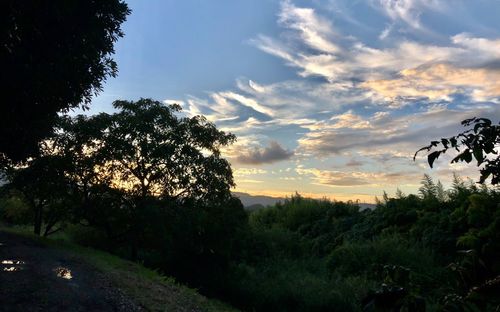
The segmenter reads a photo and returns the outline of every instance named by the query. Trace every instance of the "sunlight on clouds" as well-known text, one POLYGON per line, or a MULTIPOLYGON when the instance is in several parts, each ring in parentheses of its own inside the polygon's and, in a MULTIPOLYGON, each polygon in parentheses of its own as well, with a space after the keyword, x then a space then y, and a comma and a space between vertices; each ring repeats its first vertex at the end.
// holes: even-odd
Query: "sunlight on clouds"
POLYGON ((238 168, 234 171, 233 175, 236 177, 242 177, 252 175, 256 175, 263 174, 267 173, 267 170, 262 169, 258 168, 238 168))
POLYGON ((242 184, 247 183, 262 183, 265 181, 250 179, 237 179, 237 184, 244 183, 242 184))
POLYGON ((336 128, 335 125, 327 124, 307 133, 299 140, 299 150, 319 156, 337 155, 348 152, 369 153, 375 149, 387 151, 386 153, 394 156, 403 155, 410 159, 415 150, 437 136, 450 136, 461 130, 458 122, 471 116, 477 116, 486 113, 491 116, 500 116, 500 107, 491 104, 488 109, 471 109, 466 111, 452 110, 445 107, 432 107, 425 111, 408 116, 393 117, 388 114, 378 112, 369 117, 362 119, 358 115, 354 118, 359 123, 371 126, 359 127, 354 122, 350 128, 348 122, 344 125, 348 128, 336 128))
POLYGON ((415 180, 420 178, 422 174, 417 172, 394 172, 390 173, 384 172, 372 172, 352 171, 346 172, 342 171, 322 170, 314 168, 299 168, 295 169, 299 175, 307 175, 312 176, 313 181, 318 184, 333 187, 349 187, 369 185, 398 185, 413 184, 415 180))
POLYGON ((457 93, 470 94, 476 101, 483 101, 493 97, 500 97, 500 69, 491 70, 486 68, 457 68, 447 64, 435 64, 430 66, 401 70, 399 77, 395 79, 385 80, 368 81, 361 84, 361 87, 369 88, 385 98, 408 97, 425 97, 431 100, 448 100, 450 95, 457 93))
MULTIPOLYGON (((237 79, 235 88, 211 91, 204 99, 190 96, 184 101, 165 100, 181 104, 189 115, 203 114, 221 129, 238 135, 237 143, 222 150, 236 168, 234 174, 239 187, 250 193, 290 195, 295 188, 318 198, 321 191, 331 197, 352 199, 356 196, 370 196, 362 190, 381 193, 383 187, 401 185, 416 189, 423 173, 430 171, 424 159, 412 160, 414 152, 431 140, 456 134, 461 130, 460 121, 473 116, 500 117, 500 33, 489 32, 489 36, 468 32, 465 26, 442 27, 435 23, 426 25, 430 18, 448 20, 454 9, 444 0, 372 0, 361 4, 367 12, 352 11, 347 18, 338 15, 344 11, 326 10, 333 15, 325 15, 320 1, 302 8, 288 0, 283 0, 275 24, 281 29, 278 35, 255 34, 249 42, 264 53, 274 56, 285 65, 293 68, 296 76, 285 80, 265 83, 254 77, 237 79), (270 167, 258 168, 278 161, 291 169, 286 173, 270 167), (345 28, 345 19, 349 25, 358 27, 366 33, 354 37, 352 29, 345 28), (375 14, 379 19, 361 20, 369 13, 375 14), (380 23, 374 29, 369 23, 380 23), (287 147, 280 146, 280 142, 287 142, 287 147), (353 191, 345 193, 344 187, 353 191)), ((447 155, 442 157, 443 168, 431 172, 446 180, 455 171, 472 175, 478 168, 448 166, 449 159, 447 155)))
MULTIPOLYGON (((331 82, 353 78, 370 79, 382 79, 388 75, 427 64, 439 62, 447 62, 459 64, 463 66, 478 66, 481 62, 492 61, 499 57, 500 41, 483 38, 476 38, 466 34, 459 34, 452 37, 447 45, 430 45, 408 40, 396 43, 394 47, 380 48, 374 48, 356 39, 350 39, 334 31, 331 24, 317 21, 323 20, 314 10, 306 8, 299 8, 293 5, 289 1, 285 1, 280 12, 280 24, 287 29, 298 33, 294 36, 287 36, 287 41, 279 43, 274 39, 263 35, 259 36, 252 42, 261 50, 286 60, 289 65, 300 68, 299 75, 304 77, 313 76, 322 76, 331 82), (337 42, 354 42, 349 46, 341 47, 337 42), (306 47, 318 49, 319 54, 309 51, 306 47), (305 36, 304 33, 317 35, 305 36), (335 36, 327 35, 335 33, 335 36)), ((419 25, 416 12, 429 8, 438 9, 442 4, 438 1, 407 1, 382 0, 382 6, 392 18, 400 18, 415 26, 419 25)), ((434 97, 439 96, 433 91, 428 91, 427 95, 434 97)))
POLYGON ((335 122, 331 127, 334 129, 344 128, 359 129, 365 129, 371 127, 370 122, 353 113, 354 112, 350 110, 343 114, 335 115, 329 119, 335 122))

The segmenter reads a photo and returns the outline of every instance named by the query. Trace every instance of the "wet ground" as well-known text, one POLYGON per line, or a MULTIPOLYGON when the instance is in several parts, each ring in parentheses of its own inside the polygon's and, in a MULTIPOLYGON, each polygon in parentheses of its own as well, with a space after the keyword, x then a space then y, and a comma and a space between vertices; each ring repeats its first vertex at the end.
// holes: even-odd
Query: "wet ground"
POLYGON ((98 271, 77 256, 65 251, 49 247, 28 238, 0 231, 0 311, 141 311, 142 309, 122 292, 114 287, 104 273, 98 271))

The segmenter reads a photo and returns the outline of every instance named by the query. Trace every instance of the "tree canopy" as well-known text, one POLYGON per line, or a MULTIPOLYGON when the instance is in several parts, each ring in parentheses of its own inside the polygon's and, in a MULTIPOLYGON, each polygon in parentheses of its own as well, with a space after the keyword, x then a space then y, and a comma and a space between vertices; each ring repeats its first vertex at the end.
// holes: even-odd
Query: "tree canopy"
POLYGON ((137 101, 115 101, 113 105, 119 112, 112 114, 103 113, 93 116, 64 117, 61 121, 54 137, 54 143, 60 152, 68 157, 72 157, 71 163, 79 166, 78 179, 88 176, 110 184, 114 188, 120 189, 134 196, 153 196, 175 200, 187 197, 198 199, 221 198, 229 194, 229 190, 234 184, 229 162, 221 157, 220 148, 235 141, 235 136, 219 130, 202 116, 189 117, 180 117, 181 109, 180 105, 169 105, 149 99, 141 99, 137 101))
POLYGON ((80 115, 73 117, 61 115, 51 136, 40 144, 39 155, 22 162, 11 162, 5 171, 12 187, 22 192, 29 205, 35 213, 35 233, 40 234, 44 215, 51 214, 52 209, 68 194, 75 209, 74 219, 84 219, 91 223, 106 222, 110 221, 99 210, 104 199, 113 197, 114 204, 104 209, 117 208, 112 214, 122 214, 128 210, 129 226, 137 222, 133 217, 143 214, 143 210, 157 202, 182 205, 187 202, 203 205, 223 203, 232 199, 230 189, 234 184, 230 163, 222 157, 220 148, 235 141, 235 136, 219 130, 202 116, 183 117, 180 105, 169 105, 149 99, 141 99, 137 101, 115 101, 113 105, 117 112, 112 114, 103 113, 91 116, 80 115))
POLYGON ((0 152, 15 160, 20 160, 32 155, 38 151, 37 144, 49 134, 59 112, 80 106, 86 107, 94 94, 101 90, 103 83, 109 76, 114 77, 117 73, 117 63, 110 57, 114 52, 114 44, 123 33, 120 27, 130 12, 127 5, 121 0, 83 0, 73 1, 59 0, 47 1, 27 0, 23 1, 7 0, 0 4, 0 64, 2 71, 0 82, 3 98, 0 108, 0 152))

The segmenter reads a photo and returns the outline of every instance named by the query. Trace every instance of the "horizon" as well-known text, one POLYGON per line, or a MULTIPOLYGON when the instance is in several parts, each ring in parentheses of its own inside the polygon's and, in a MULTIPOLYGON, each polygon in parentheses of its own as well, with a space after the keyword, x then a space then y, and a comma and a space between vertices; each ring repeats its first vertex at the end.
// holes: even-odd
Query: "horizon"
POLYGON ((460 121, 476 116, 500 120, 500 22, 494 13, 500 11, 500 1, 458 1, 453 3, 437 0, 372 1, 358 2, 335 0, 322 2, 265 0, 221 1, 215 4, 201 1, 127 1, 133 12, 123 26, 125 36, 115 45, 119 76, 108 80, 102 92, 91 102, 90 113, 112 110, 111 103, 117 99, 135 100, 141 97, 149 97, 169 103, 180 103, 188 116, 203 114, 220 129, 236 134, 238 141, 223 152, 231 162, 237 187, 232 191, 264 196, 283 197, 298 192, 308 197, 371 202, 385 191, 392 196, 398 187, 405 193, 416 193, 425 172, 449 188, 453 173, 478 181, 479 173, 475 165, 449 164, 451 154, 439 160, 433 170, 429 169, 425 156, 413 161, 413 153, 432 140, 453 135, 461 131, 460 121))

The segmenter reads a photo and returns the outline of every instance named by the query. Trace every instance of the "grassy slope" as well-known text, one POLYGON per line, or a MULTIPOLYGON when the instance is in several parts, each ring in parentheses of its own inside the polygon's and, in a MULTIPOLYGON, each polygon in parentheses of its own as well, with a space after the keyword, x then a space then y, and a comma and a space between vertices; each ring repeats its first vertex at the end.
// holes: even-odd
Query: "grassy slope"
POLYGON ((33 235, 26 228, 10 227, 5 227, 0 224, 0 230, 18 234, 37 240, 51 247, 62 249, 77 255, 110 278, 113 283, 125 293, 132 298, 147 310, 154 311, 237 311, 237 310, 225 304, 215 300, 211 300, 199 294, 194 290, 175 282, 172 278, 166 277, 153 270, 146 268, 139 264, 119 258, 108 253, 76 245, 62 239, 41 238, 33 235))

